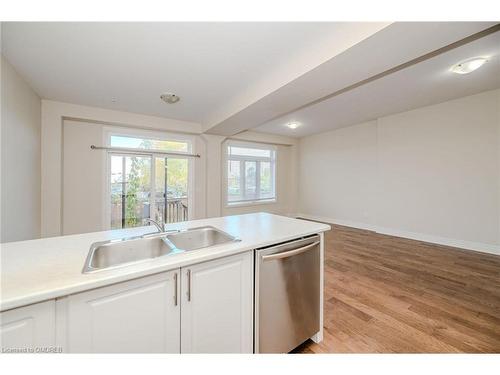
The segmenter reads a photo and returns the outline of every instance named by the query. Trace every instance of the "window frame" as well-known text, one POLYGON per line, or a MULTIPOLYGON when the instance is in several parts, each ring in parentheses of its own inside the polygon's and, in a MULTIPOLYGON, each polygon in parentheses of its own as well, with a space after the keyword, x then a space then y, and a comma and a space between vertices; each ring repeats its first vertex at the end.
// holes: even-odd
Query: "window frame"
POLYGON ((278 202, 277 185, 277 147, 274 145, 252 142, 230 140, 223 143, 223 172, 222 174, 223 200, 225 208, 260 205, 263 204, 274 204, 278 202), (260 194, 260 168, 261 162, 269 162, 271 171, 271 182, 273 197, 267 198, 244 199, 236 201, 229 201, 228 186, 228 162, 231 160, 240 162, 240 185, 243 190, 243 197, 245 197, 246 189, 246 185, 245 162, 256 162, 256 197, 258 191, 260 194), (229 155, 230 147, 239 147, 246 148, 268 150, 272 152, 270 157, 229 155))
MULTIPOLYGON (((111 136, 120 136, 182 142, 186 142, 188 146, 186 151, 174 151, 180 154, 171 158, 188 159, 188 220, 192 220, 195 210, 195 195, 194 191, 195 183, 194 179, 195 175, 194 169, 195 165, 193 158, 181 155, 183 153, 190 154, 195 152, 195 138, 191 135, 167 132, 124 127, 108 126, 103 127, 102 135, 104 145, 111 147, 111 136)), ((103 190, 104 194, 103 199, 103 218, 102 222, 105 230, 111 230, 111 180, 110 176, 111 164, 111 155, 132 155, 134 150, 138 150, 136 156, 145 156, 145 153, 151 154, 151 165, 153 165, 156 157, 161 158, 165 158, 165 156, 154 152, 160 150, 138 148, 131 150, 132 152, 110 151, 104 153, 103 158, 104 174, 103 179, 104 185, 103 190)), ((154 190, 153 184, 155 180, 155 168, 153 167, 150 178, 151 182, 151 189, 154 190)))

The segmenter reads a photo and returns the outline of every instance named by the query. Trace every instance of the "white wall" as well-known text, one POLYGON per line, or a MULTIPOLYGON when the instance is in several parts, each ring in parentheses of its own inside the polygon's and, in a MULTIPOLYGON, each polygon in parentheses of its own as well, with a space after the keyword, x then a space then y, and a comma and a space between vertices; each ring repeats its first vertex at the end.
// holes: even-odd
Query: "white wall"
POLYGON ((379 206, 377 225, 387 228, 396 228, 406 231, 478 243, 499 244, 498 221, 498 155, 499 147, 497 134, 499 127, 497 100, 500 90, 497 90, 383 118, 378 121, 378 154, 380 194, 383 205, 379 206))
POLYGON ((105 168, 106 152, 91 150, 89 146, 102 144, 103 136, 103 125, 87 122, 66 120, 63 125, 63 207, 62 234, 71 234, 100 231, 104 229, 103 214, 105 168))
MULTIPOLYGON (((61 232, 63 235, 98 231, 109 229, 109 221, 104 208, 106 191, 107 155, 105 151, 92 150, 89 145, 104 145, 106 133, 113 129, 120 132, 129 131, 133 134, 144 134, 141 130, 108 125, 89 121, 63 120, 62 186, 62 228, 61 232)), ((189 198, 189 205, 194 204, 195 210, 192 214, 192 219, 205 217, 204 197, 205 191, 205 182, 204 178, 205 160, 195 159, 192 163, 194 170, 192 176, 194 180, 194 192, 189 198)), ((183 138, 193 141, 193 153, 203 152, 197 145, 196 136, 182 135, 183 138)))
POLYGON ((193 219, 251 212, 262 211, 285 214, 296 212, 296 173, 297 141, 288 137, 265 135, 261 133, 246 132, 238 135, 239 139, 287 144, 292 146, 279 146, 277 183, 278 189, 278 202, 274 204, 242 207, 226 209, 222 200, 222 144, 225 137, 201 134, 201 126, 197 124, 96 108, 42 100, 42 236, 53 236, 62 234, 79 233, 104 229, 102 211, 104 166, 98 152, 89 150, 90 144, 102 144, 103 127, 115 126, 160 131, 191 134, 194 140, 194 151, 203 157, 194 161, 194 208, 193 219))
POLYGON ((40 236, 40 129, 41 101, 39 97, 6 60, 1 56, 1 235, 1 242, 6 242, 32 239, 40 236))
POLYGON ((500 253, 500 118, 499 114, 500 90, 495 90, 382 118, 378 120, 300 139, 300 212, 304 215, 342 224, 376 230, 380 232, 471 249, 500 253))
POLYGON ((63 208, 63 193, 62 189, 63 183, 63 123, 68 120, 89 121, 95 123, 124 126, 151 130, 170 131, 193 134, 201 132, 201 124, 132 113, 46 100, 42 100, 42 107, 41 124, 42 128, 41 141, 42 146, 41 165, 41 184, 42 188, 41 209, 42 218, 41 225, 41 237, 57 236, 62 234, 63 208))
POLYGON ((360 223, 373 226, 376 222, 375 214, 376 210, 375 202, 377 167, 376 153, 377 133, 376 122, 372 121, 326 133, 322 133, 300 139, 299 179, 300 212, 327 218, 333 218, 348 225, 354 225, 360 223))

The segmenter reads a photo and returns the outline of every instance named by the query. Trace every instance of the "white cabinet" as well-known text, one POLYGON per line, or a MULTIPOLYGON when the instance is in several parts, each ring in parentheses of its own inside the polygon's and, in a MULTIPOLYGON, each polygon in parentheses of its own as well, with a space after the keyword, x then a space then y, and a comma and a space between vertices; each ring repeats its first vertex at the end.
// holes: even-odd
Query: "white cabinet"
POLYGON ((181 269, 182 276, 181 341, 181 353, 253 353, 253 251, 232 256, 190 266, 181 269))
POLYGON ((243 253, 182 268, 111 285, 41 303, 6 311, 1 313, 1 347, 6 348, 62 347, 65 353, 208 353, 253 352, 253 251, 243 253))
POLYGON ((180 353, 180 289, 179 270, 174 270, 97 289, 69 296, 58 301, 61 319, 58 323, 58 338, 66 352, 90 352, 109 353, 113 352, 128 353, 180 353))
POLYGON ((55 348, 55 301, 52 300, 2 312, 0 315, 0 345, 3 352, 21 351, 22 352, 27 349, 36 352, 44 352, 55 348))

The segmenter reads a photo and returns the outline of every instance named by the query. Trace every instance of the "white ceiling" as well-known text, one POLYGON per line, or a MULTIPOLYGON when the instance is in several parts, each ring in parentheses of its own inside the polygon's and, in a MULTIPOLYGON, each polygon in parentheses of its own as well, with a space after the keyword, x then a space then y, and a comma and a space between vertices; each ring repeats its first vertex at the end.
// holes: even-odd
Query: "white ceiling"
POLYGON ((2 23, 2 53, 26 79, 42 98, 85 105, 128 111, 202 123, 226 111, 227 104, 246 93, 250 87, 265 78, 269 81, 294 67, 313 68, 331 57, 337 45, 342 47, 350 35, 363 38, 385 26, 380 23, 132 23, 109 23, 2 23), (160 93, 172 91, 182 98, 176 105, 166 105, 159 99, 160 93))
POLYGON ((450 65, 464 58, 482 54, 498 56, 499 42, 497 33, 315 105, 293 112, 296 108, 343 88, 492 26, 493 22, 302 23, 107 23, 2 23, 2 53, 42 98, 201 123, 205 131, 212 134, 232 135, 253 128, 257 131, 298 137, 354 124, 386 115, 494 88, 499 86, 498 57, 493 58, 485 67, 467 76, 452 75, 447 70, 450 65), (181 96, 181 102, 169 106, 160 100, 160 93, 171 91, 181 96), (303 125, 294 132, 283 126, 290 121, 299 121, 303 125))
POLYGON ((321 102, 264 124, 253 130, 264 132, 299 137, 356 124, 388 115, 430 105, 500 87, 500 31, 410 67, 321 102), (491 60, 478 70, 466 75, 460 75, 450 72, 449 68, 456 63, 465 59, 477 56, 488 56, 491 60), (288 129, 285 125, 291 121, 302 123, 300 127, 295 130, 288 129))
POLYGON ((291 112, 306 104, 320 99, 332 93, 350 86, 443 47, 491 27, 495 23, 473 22, 401 22, 394 23, 365 39, 287 84, 255 101, 218 123, 212 124, 211 129, 204 129, 210 134, 231 135, 260 125, 291 112))

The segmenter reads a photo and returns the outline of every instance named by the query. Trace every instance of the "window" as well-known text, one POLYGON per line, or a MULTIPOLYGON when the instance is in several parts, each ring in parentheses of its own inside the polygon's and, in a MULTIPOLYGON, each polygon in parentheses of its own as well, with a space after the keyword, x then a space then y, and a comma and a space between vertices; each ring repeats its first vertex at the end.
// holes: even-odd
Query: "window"
POLYGON ((226 201, 228 205, 234 205, 244 203, 274 201, 276 200, 275 187, 275 169, 276 151, 274 146, 236 142, 228 142, 226 146, 227 172, 226 174, 227 178, 226 201))
POLYGON ((129 150, 108 151, 108 206, 109 211, 107 215, 111 229, 131 227, 145 225, 144 218, 150 218, 160 222, 169 223, 188 220, 189 202, 190 158, 174 155, 156 154, 155 151, 164 151, 180 153, 191 153, 191 141, 171 139, 167 135, 159 134, 152 136, 148 134, 124 134, 108 133, 108 145, 112 147, 131 149, 129 150), (143 150, 152 151, 145 154, 143 150))
POLYGON ((189 142, 185 141, 180 141, 150 138, 129 136, 127 135, 110 135, 110 146, 115 147, 144 149, 161 151, 184 152, 189 152, 190 146, 189 142))

